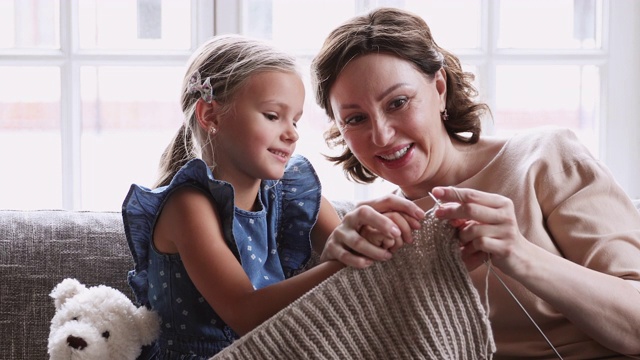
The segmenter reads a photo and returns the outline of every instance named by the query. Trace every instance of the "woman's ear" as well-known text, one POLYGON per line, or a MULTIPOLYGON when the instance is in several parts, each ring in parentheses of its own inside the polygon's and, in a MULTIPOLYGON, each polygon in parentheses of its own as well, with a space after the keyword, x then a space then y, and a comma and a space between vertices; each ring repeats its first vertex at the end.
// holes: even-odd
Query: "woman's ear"
POLYGON ((434 80, 436 83, 436 88, 438 92, 439 96, 440 104, 440 112, 443 112, 446 108, 447 83, 447 75, 443 66, 441 69, 436 72, 434 76, 434 80))
POLYGON ((209 132, 211 128, 217 128, 218 126, 217 108, 218 108, 219 104, 214 100, 209 103, 206 102, 201 99, 199 99, 196 104, 195 114, 198 122, 200 126, 205 132, 209 132))

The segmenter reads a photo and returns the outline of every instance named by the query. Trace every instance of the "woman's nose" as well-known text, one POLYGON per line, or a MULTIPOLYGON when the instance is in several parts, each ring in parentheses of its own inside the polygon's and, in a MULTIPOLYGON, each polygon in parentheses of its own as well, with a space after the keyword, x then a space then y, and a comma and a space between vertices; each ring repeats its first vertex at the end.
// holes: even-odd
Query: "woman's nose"
POLYGON ((372 122, 372 141, 375 145, 380 147, 388 145, 390 141, 394 134, 394 130, 388 120, 384 117, 380 117, 372 122))

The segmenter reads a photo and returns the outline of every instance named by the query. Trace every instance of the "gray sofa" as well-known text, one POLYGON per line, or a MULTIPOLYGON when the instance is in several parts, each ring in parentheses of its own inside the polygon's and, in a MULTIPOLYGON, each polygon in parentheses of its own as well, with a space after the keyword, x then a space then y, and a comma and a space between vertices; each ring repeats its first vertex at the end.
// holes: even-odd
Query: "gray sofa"
MULTIPOLYGON (((11 359, 46 359, 49 325, 54 313, 54 306, 49 294, 55 285, 67 277, 75 278, 87 286, 104 284, 120 290, 133 299, 133 295, 127 284, 127 271, 134 267, 125 237, 121 214, 117 212, 80 212, 43 210, 39 211, 22 211, 0 210, 0 360, 11 359)), ((334 203, 343 210, 349 203, 334 203)), ((640 210, 640 200, 635 200, 635 205, 640 210)))
POLYGON ((48 359, 47 344, 50 322, 54 314, 54 304, 49 295, 54 286, 67 277, 75 278, 87 286, 103 284, 116 288, 133 299, 133 295, 127 284, 127 271, 134 266, 125 237, 121 214, 117 212, 24 211, 0 211, 0 340, 0 359, 48 359))

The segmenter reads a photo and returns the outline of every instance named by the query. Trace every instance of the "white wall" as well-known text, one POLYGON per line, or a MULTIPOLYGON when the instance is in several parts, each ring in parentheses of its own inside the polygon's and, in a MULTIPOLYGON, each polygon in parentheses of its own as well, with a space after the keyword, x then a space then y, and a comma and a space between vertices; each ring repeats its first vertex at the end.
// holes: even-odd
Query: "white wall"
POLYGON ((605 122, 602 133, 603 155, 602 159, 609 167, 618 181, 631 197, 640 199, 640 1, 634 0, 610 0, 610 65, 608 69, 608 83, 605 88, 608 101, 605 107, 605 122))

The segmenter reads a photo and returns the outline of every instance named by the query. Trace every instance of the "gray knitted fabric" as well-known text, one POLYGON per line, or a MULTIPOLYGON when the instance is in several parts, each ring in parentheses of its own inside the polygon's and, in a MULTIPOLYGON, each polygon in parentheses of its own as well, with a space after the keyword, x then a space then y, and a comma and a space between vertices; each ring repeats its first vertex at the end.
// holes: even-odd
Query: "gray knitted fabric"
POLYGON ((403 246, 390 261, 377 263, 366 269, 344 268, 296 301, 218 354, 213 359, 433 359, 486 359, 492 357, 495 347, 489 322, 479 297, 460 258, 457 242, 452 239, 455 230, 445 222, 437 220, 429 210, 420 230, 414 232, 415 244, 403 246))

